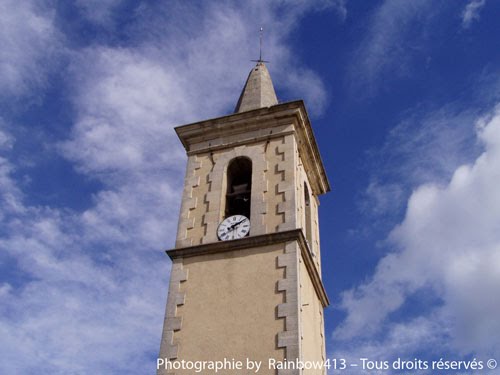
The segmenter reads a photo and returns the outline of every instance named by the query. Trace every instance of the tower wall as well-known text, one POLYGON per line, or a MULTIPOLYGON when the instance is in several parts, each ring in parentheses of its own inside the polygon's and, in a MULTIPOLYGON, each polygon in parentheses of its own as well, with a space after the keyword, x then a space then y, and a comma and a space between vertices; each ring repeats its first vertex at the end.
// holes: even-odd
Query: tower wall
MULTIPOLYGON (((284 279, 285 270, 277 265, 277 257, 284 253, 284 245, 278 244, 263 247, 192 257, 183 259, 183 268, 188 274, 188 279, 180 284, 180 291, 186 295, 184 304, 177 308, 176 316, 183 320, 182 328, 174 333, 173 339, 178 345, 178 356, 183 359, 192 361, 234 359, 244 361, 248 358, 266 362, 269 358, 284 359, 284 348, 277 347, 276 339, 278 332, 284 331, 285 327, 283 319, 277 319, 276 312, 277 306, 284 302, 284 293, 277 290, 277 280, 284 279)), ((223 374, 235 374, 230 370, 219 372, 223 374)), ((177 373, 193 373, 187 371, 177 373)))
MULTIPOLYGON (((251 230, 250 235, 257 235, 296 228, 299 226, 296 205, 297 198, 295 189, 297 150, 297 146, 292 133, 281 136, 231 148, 223 148, 207 153, 199 153, 189 156, 177 235, 176 247, 182 247, 218 241, 216 234, 217 225, 223 217, 226 188, 226 178, 227 166, 232 159, 242 156, 250 158, 253 164, 252 179, 251 214, 251 230)), ((246 133, 244 137, 253 138, 257 134, 246 133)))
POLYGON ((296 192, 297 200, 297 218, 298 228, 304 229, 304 233, 306 233, 306 208, 304 182, 308 187, 310 198, 309 202, 310 208, 310 223, 311 237, 312 241, 308 241, 318 271, 321 271, 320 241, 319 236, 318 208, 319 204, 317 195, 314 195, 310 187, 311 185, 300 156, 296 149, 298 162, 296 165, 296 180, 295 184, 297 193, 296 192))
MULTIPOLYGON (((300 261, 299 281, 300 299, 301 301, 299 318, 301 327, 301 338, 302 360, 317 363, 324 363, 326 355, 324 333, 323 308, 320 300, 317 295, 306 268, 302 255, 300 261)), ((322 374, 325 370, 304 370, 302 374, 322 374)))
MULTIPOLYGON (((329 303, 321 281, 318 218, 318 195, 328 191, 329 187, 303 103, 298 101, 250 111, 175 128, 189 155, 175 249, 166 252, 173 260, 160 354, 160 358, 171 361, 214 361, 219 360, 258 361, 262 363, 260 374, 280 375, 325 374, 324 369, 319 372, 269 368, 269 360, 284 361, 323 361, 325 353, 322 309, 329 303), (217 238, 217 227, 224 218, 228 180, 227 169, 233 160, 241 157, 251 160, 250 231, 248 236, 237 240, 221 241, 217 238)), ((194 370, 178 369, 175 374, 192 374, 194 370)), ((173 373, 160 367, 159 374, 173 373)), ((233 369, 217 373, 236 374, 233 369)))

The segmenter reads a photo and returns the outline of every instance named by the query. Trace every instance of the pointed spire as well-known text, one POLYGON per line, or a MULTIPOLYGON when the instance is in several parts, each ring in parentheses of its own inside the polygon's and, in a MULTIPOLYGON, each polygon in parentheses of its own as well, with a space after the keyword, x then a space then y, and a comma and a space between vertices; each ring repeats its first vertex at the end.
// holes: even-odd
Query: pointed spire
POLYGON ((267 107, 278 104, 278 101, 276 95, 269 72, 263 61, 259 60, 256 65, 249 74, 235 109, 235 113, 237 113, 259 108, 267 107))
POLYGON ((259 60, 251 60, 257 62, 256 66, 250 72, 235 109, 235 113, 237 113, 270 106, 278 104, 278 102, 270 75, 264 63, 269 62, 262 59, 263 28, 261 26, 259 33, 259 60))

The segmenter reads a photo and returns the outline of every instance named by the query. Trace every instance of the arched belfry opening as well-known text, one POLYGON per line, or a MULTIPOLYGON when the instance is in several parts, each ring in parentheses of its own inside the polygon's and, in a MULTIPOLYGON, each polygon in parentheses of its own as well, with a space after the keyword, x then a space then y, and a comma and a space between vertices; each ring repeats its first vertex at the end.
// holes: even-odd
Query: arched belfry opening
POLYGON ((246 157, 237 157, 230 161, 227 168, 227 185, 226 196, 225 217, 236 215, 243 215, 250 219, 252 169, 252 161, 246 157))

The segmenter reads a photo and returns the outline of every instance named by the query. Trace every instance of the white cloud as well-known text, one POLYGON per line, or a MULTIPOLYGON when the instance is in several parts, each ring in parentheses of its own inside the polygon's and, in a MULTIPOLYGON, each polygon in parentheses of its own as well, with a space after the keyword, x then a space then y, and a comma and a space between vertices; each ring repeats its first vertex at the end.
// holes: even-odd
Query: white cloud
POLYGON ((44 2, 28 1, 3 0, 0 4, 0 46, 0 83, 2 87, 0 98, 4 100, 12 96, 17 97, 23 95, 30 94, 32 90, 42 87, 47 83, 47 75, 53 67, 54 63, 61 52, 61 36, 54 25, 54 12, 44 6, 44 2))
POLYGON ((421 52, 425 47, 423 41, 427 35, 425 30, 429 21, 434 14, 434 8, 435 2, 424 0, 412 1, 386 0, 377 9, 371 17, 365 37, 353 54, 349 77, 354 87, 362 87, 365 94, 374 92, 378 87, 379 80, 385 77, 404 76, 409 76, 411 71, 410 62, 415 51, 421 52))
POLYGON ((459 112, 447 107, 430 112, 422 116, 420 107, 413 115, 409 114, 407 118, 400 123, 390 132, 382 153, 390 156, 395 160, 399 160, 393 170, 388 172, 398 175, 399 179, 403 177, 412 187, 426 182, 439 182, 448 180, 458 166, 467 161, 476 154, 477 142, 472 124, 476 114, 472 112, 463 111, 459 112))
POLYGON ((381 183, 377 181, 371 181, 368 186, 360 203, 360 209, 369 215, 377 216, 392 213, 399 209, 404 198, 404 193, 403 189, 399 184, 387 183, 381 183))
POLYGON ((12 148, 13 140, 12 136, 6 131, 6 125, 3 119, 0 116, 0 152, 6 150, 8 150, 12 148))
POLYGON ((112 20, 113 11, 123 0, 76 0, 75 4, 79 7, 87 18, 97 24, 104 25, 109 25, 112 20))
MULTIPOLYGON (((75 127, 74 137, 65 144, 82 171, 99 179, 110 186, 95 193, 93 205, 82 212, 28 205, 14 177, 15 166, 8 158, 14 139, 6 130, 0 133, 5 156, 0 158, 0 198, 2 202, 0 246, 2 263, 15 265, 13 273, 2 285, 0 331, 0 349, 13 360, 0 363, 0 371, 6 373, 34 371, 53 374, 64 373, 101 372, 112 367, 113 371, 154 368, 154 362, 151 358, 158 350, 168 273, 167 260, 161 250, 171 245, 176 224, 184 158, 173 155, 172 150, 180 146, 167 143, 173 139, 172 128, 160 123, 159 115, 165 115, 161 92, 154 98, 158 86, 138 65, 128 66, 125 59, 120 60, 129 76, 118 69, 118 76, 90 77, 78 98, 81 116, 75 127), (100 128, 94 124, 81 131, 82 124, 89 118, 111 129, 108 137, 91 137, 100 128), (124 154, 125 148, 139 155, 134 159, 124 154), (137 87, 137 80, 144 80, 148 88, 137 87)), ((150 74, 156 73, 154 66, 148 66, 150 74)), ((172 92, 173 101, 179 92, 172 92)), ((106 68, 106 64, 97 65, 106 68)))
POLYGON ((190 116, 193 105, 189 100, 183 84, 184 77, 161 66, 159 62, 141 55, 140 51, 133 51, 122 49, 96 48, 85 52, 78 62, 78 78, 86 77, 74 101, 80 115, 73 129, 72 139, 61 146, 66 156, 76 161, 85 173, 95 174, 140 171, 162 168, 177 168, 178 163, 184 160, 184 153, 172 130, 172 125, 181 123, 190 116), (93 61, 94 65, 88 65, 86 61, 93 61))
MULTIPOLYGON (((393 325, 389 314, 396 312, 418 291, 429 290, 442 302, 430 312, 422 312, 422 318, 431 320, 430 314, 442 317, 443 324, 436 327, 435 336, 449 335, 452 348, 462 353, 475 353, 483 356, 500 354, 497 337, 486 332, 497 332, 500 328, 500 302, 491 296, 496 295, 500 279, 500 196, 498 186, 500 179, 500 107, 491 114, 479 121, 476 129, 478 138, 485 150, 472 164, 464 164, 457 168, 447 184, 428 183, 418 187, 409 199, 405 218, 402 223, 393 229, 388 240, 395 250, 380 260, 373 276, 369 281, 344 294, 341 305, 347 312, 347 317, 334 333, 338 339, 365 338, 393 325)), ((406 325, 413 322, 398 322, 406 325)))
POLYGON ((486 0, 471 0, 464 9, 462 13, 462 26, 465 28, 469 28, 474 21, 478 21, 480 18, 480 13, 481 9, 485 6, 486 0))
MULTIPOLYGON (((322 83, 312 72, 297 65, 289 66, 286 58, 290 53, 285 41, 287 35, 307 10, 314 7, 315 3, 302 4, 300 13, 293 5, 284 10, 273 4, 206 3, 185 14, 184 3, 141 5, 137 13, 131 45, 118 47, 94 44, 84 50, 71 50, 67 93, 71 98, 75 115, 69 138, 57 144, 59 152, 83 175, 100 183, 100 188, 92 192, 92 204, 80 211, 59 207, 42 206, 27 200, 15 173, 17 160, 8 153, 15 140, 7 131, 0 133, 0 144, 5 148, 0 160, 0 200, 3 204, 0 219, 0 254, 3 264, 9 265, 9 275, 0 287, 0 350, 10 360, 0 362, 0 373, 37 372, 55 374, 144 372, 154 368, 159 345, 168 275, 168 262, 162 250, 173 245, 185 164, 184 150, 176 138, 173 126, 209 117, 227 114, 235 104, 251 64, 245 62, 255 57, 258 50, 250 47, 257 36, 254 16, 272 25, 267 41, 273 63, 300 81, 300 77, 307 77, 312 83, 304 89, 308 99, 318 95, 324 101, 322 83)), ((53 13, 47 8, 41 18, 38 8, 24 2, 9 20, 30 15, 45 28, 46 34, 40 36, 29 28, 9 23, 9 35, 26 37, 34 43, 34 49, 16 49, 7 67, 16 71, 16 75, 1 74, 13 93, 19 94, 42 87, 46 80, 53 43, 60 40, 52 22, 53 13)), ((97 22, 108 22, 116 2, 110 1, 95 9, 85 6, 87 16, 97 22)), ((46 139, 48 146, 53 147, 53 141, 46 139)))
POLYGON ((7 130, 7 125, 4 120, 0 116, 0 225, 5 215, 12 214, 21 213, 24 211, 24 207, 20 202, 22 195, 22 193, 15 182, 11 177, 12 173, 16 170, 14 166, 9 160, 8 155, 13 146, 14 140, 11 134, 7 130))
POLYGON ((0 364, 1 373, 17 373, 33 371, 54 374, 76 374, 84 372, 101 372, 112 367, 116 371, 153 368, 151 357, 156 353, 162 321, 163 304, 167 274, 165 255, 159 250, 169 242, 168 234, 173 232, 175 223, 169 223, 165 213, 172 209, 176 197, 163 186, 148 186, 138 191, 101 192, 96 198, 94 206, 81 214, 64 210, 27 206, 16 192, 15 181, 7 174, 2 173, 1 198, 9 197, 20 210, 8 210, 2 205, 5 215, 0 216, 2 231, 0 238, 1 259, 5 265, 14 264, 0 288, 0 348, 8 360, 0 364))
MULTIPOLYGON (((448 333, 442 329, 447 325, 446 317, 442 316, 437 313, 432 313, 426 317, 418 317, 404 323, 393 323, 385 326, 386 333, 383 338, 379 339, 370 338, 366 339, 353 340, 346 346, 336 346, 334 351, 328 358, 344 358, 350 363, 360 363, 360 358, 367 358, 373 361, 388 361, 392 368, 392 363, 399 358, 403 360, 412 360, 415 358, 416 348, 436 348, 439 352, 435 355, 441 355, 449 350, 448 333)), ((390 368, 389 370, 370 370, 360 371, 360 373, 383 375, 392 374, 400 374, 402 371, 394 371, 390 368)), ((328 372, 334 375, 339 370, 328 372)), ((413 370, 417 373, 421 374, 426 372, 413 370)), ((427 359, 417 358, 423 360, 427 359)))
POLYGON ((307 108, 314 114, 319 114, 323 113, 327 105, 327 94, 320 78, 316 76, 313 72, 301 69, 292 69, 289 71, 285 71, 281 74, 277 74, 277 77, 283 79, 283 86, 292 92, 296 88, 300 87, 301 95, 293 98, 294 99, 299 97, 304 98, 307 108))
POLYGON ((347 0, 335 0, 333 3, 333 7, 335 8, 338 15, 344 20, 346 19, 348 13, 347 8, 347 4, 346 6, 347 0))
MULTIPOLYGON (((368 167, 371 171, 370 182, 360 198, 359 203, 359 208, 364 215, 369 215, 371 224, 373 219, 381 219, 377 224, 392 224, 396 222, 386 223, 385 220, 393 220, 404 212, 408 197, 416 186, 427 183, 446 184, 458 166, 469 161, 478 155, 480 151, 480 146, 475 134, 473 124, 477 114, 472 111, 458 111, 449 105, 439 109, 426 111, 420 105, 404 114, 405 118, 388 132, 385 142, 381 148, 371 150, 367 153, 368 167)), ((377 225, 371 225, 373 230, 377 225)))

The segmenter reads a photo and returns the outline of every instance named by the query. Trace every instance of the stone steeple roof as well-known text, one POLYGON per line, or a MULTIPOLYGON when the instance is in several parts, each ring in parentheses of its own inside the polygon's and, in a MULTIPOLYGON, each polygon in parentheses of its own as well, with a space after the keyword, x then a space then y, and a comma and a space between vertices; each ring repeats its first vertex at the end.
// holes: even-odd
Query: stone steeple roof
POLYGON ((278 101, 276 95, 269 72, 266 67, 263 61, 258 61, 255 67, 251 71, 246 82, 235 109, 235 113, 238 113, 260 108, 269 107, 278 104, 278 101))

